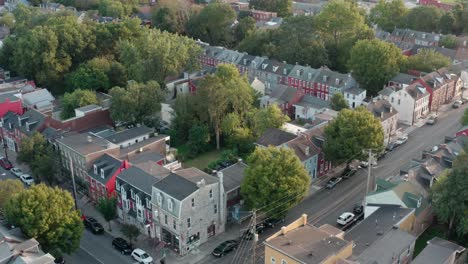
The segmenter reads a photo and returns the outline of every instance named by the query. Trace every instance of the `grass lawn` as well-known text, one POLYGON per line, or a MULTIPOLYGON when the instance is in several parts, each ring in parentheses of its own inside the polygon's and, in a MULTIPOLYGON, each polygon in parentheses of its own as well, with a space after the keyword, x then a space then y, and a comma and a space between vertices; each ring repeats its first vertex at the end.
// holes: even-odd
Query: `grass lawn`
POLYGON ((413 257, 414 259, 426 246, 428 241, 437 236, 438 237, 444 239, 446 239, 446 227, 445 227, 441 225, 432 225, 423 233, 422 233, 416 241, 415 246, 413 257))
POLYGON ((446 3, 453 4, 460 3, 460 1, 458 0, 441 0, 441 2, 446 3))
POLYGON ((211 162, 219 159, 221 155, 223 150, 215 150, 217 149, 210 151, 199 155, 194 159, 183 162, 183 166, 186 168, 191 167, 195 167, 201 170, 205 169, 208 165, 211 162))

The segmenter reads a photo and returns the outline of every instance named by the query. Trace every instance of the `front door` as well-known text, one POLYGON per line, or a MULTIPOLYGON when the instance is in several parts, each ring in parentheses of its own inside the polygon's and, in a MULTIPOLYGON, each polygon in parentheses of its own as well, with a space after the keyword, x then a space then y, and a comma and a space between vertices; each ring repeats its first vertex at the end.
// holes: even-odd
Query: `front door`
POLYGON ((209 237, 211 237, 215 235, 215 224, 213 224, 209 226, 207 230, 208 236, 209 237))

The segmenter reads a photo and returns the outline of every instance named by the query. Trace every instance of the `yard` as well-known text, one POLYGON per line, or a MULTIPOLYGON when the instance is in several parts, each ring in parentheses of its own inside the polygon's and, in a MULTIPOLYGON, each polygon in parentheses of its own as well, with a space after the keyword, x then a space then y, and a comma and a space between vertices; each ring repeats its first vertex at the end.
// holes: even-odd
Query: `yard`
POLYGON ((441 2, 451 4, 456 4, 462 2, 459 0, 441 0, 441 2))
POLYGON ((199 155, 195 158, 184 162, 183 163, 184 168, 195 167, 201 170, 204 170, 208 165, 210 163, 219 159, 220 159, 223 150, 216 150, 216 149, 199 155))
POLYGON ((431 225, 425 232, 420 235, 416 241, 415 246, 413 257, 414 259, 426 246, 428 241, 435 237, 440 237, 438 238, 446 239, 446 227, 442 225, 431 225))

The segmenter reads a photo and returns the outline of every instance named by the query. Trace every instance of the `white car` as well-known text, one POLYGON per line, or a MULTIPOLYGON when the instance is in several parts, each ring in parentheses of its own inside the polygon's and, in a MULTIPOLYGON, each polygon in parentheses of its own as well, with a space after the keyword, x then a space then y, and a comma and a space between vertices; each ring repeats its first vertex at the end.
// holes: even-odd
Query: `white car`
POLYGON ((407 142, 408 138, 407 136, 401 136, 403 137, 399 137, 396 141, 396 144, 399 145, 401 145, 407 142))
POLYGON ((146 252, 141 249, 137 248, 138 249, 134 249, 131 254, 132 258, 136 260, 139 263, 149 264, 153 263, 153 261, 152 257, 147 254, 146 252))
POLYGON ((34 179, 28 174, 24 174, 20 175, 20 177, 21 181, 29 186, 33 184, 34 184, 34 179))
POLYGON ((23 173, 21 169, 15 167, 10 170, 14 175, 16 175, 18 177, 20 177, 23 173))
POLYGON ((348 224, 349 223, 353 220, 355 216, 354 214, 349 212, 346 212, 344 213, 338 217, 337 222, 339 224, 343 226, 348 224))

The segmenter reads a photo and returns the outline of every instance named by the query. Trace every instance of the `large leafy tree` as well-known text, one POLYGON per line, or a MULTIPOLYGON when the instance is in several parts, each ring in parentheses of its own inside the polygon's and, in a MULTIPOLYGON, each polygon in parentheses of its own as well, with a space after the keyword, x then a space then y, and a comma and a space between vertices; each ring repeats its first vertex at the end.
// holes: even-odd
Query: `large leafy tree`
POLYGON ((341 110, 349 107, 348 103, 344 97, 342 93, 336 93, 331 97, 330 102, 330 106, 333 110, 337 111, 341 111, 341 110))
POLYGON ((281 17, 286 17, 290 15, 291 15, 292 9, 292 0, 250 0, 249 5, 250 8, 265 11, 275 12, 281 17))
POLYGON ((389 2, 384 0, 380 0, 375 7, 371 9, 369 16, 369 20, 373 23, 377 24, 381 28, 386 31, 392 32, 396 28, 403 26, 405 21, 404 21, 407 11, 408 11, 404 4, 403 0, 393 0, 389 2))
POLYGON ((186 24, 191 15, 193 11, 190 4, 186 1, 182 0, 162 0, 158 2, 157 6, 152 12, 152 18, 153 26, 161 30, 165 30, 173 33, 177 33, 181 34, 185 33, 186 24))
POLYGON ((19 193, 24 190, 24 184, 20 181, 16 179, 8 179, 0 181, 0 208, 4 208, 6 204, 15 194, 19 193))
POLYGON ((373 114, 363 107, 359 107, 354 110, 346 109, 341 110, 336 118, 329 123, 325 128, 325 134, 326 140, 324 146, 324 151, 326 159, 334 164, 338 165, 344 163, 348 163, 354 159, 362 159, 366 156, 365 151, 371 149, 377 153, 383 150, 384 142, 384 132, 380 120, 375 118, 373 114))
POLYGON ((428 32, 434 32, 438 30, 439 22, 442 15, 442 11, 437 7, 433 6, 422 5, 409 10, 406 16, 406 27, 414 30, 428 32))
POLYGON ((187 145, 189 149, 189 151, 190 157, 194 157, 197 155, 206 151, 209 145, 211 139, 208 127, 204 125, 195 125, 190 128, 189 133, 187 145))
POLYGON ((194 104, 194 98, 190 95, 178 95, 173 106, 173 110, 172 114, 173 116, 171 124, 171 144, 174 144, 174 146, 178 146, 183 144, 188 140, 189 134, 190 129, 199 121, 197 114, 196 107, 194 104))
POLYGON ((442 37, 439 42, 439 46, 444 47, 450 49, 454 49, 457 47, 458 43, 458 39, 452 35, 448 35, 443 37, 442 37))
POLYGON ((287 210, 299 202, 307 194, 310 184, 310 177, 293 150, 286 148, 276 148, 271 146, 267 148, 257 147, 253 153, 249 156, 248 161, 249 166, 245 172, 245 177, 242 182, 241 187, 241 193, 249 209, 260 209, 270 216, 285 215, 287 210))
POLYGON ((140 235, 140 230, 137 226, 130 224, 122 224, 121 229, 122 234, 127 238, 130 242, 131 243, 135 242, 136 238, 140 235))
POLYGON ((251 121, 251 126, 254 133, 257 137, 261 136, 268 128, 281 128, 286 122, 290 121, 289 117, 285 115, 277 105, 273 104, 262 109, 256 110, 258 109, 253 109, 251 115, 252 120, 251 121))
POLYGON ((160 111, 163 98, 163 94, 159 84, 155 81, 150 81, 146 83, 139 83, 132 80, 125 88, 121 87, 115 87, 111 89, 109 94, 112 96, 112 104, 110 110, 113 120, 118 121, 125 122, 129 124, 145 124, 149 126, 153 126, 154 122, 157 118, 156 114, 160 111))
POLYGON ((348 62, 348 66, 356 80, 368 91, 370 95, 376 95, 388 81, 400 71, 400 67, 405 58, 403 56, 400 49, 393 44, 376 39, 371 40, 359 40, 352 49, 350 58, 348 62))
POLYGON ((439 21, 438 27, 442 34, 448 34, 452 32, 454 26, 455 20, 453 13, 449 12, 445 12, 441 17, 439 21))
POLYGON ((250 34, 254 34, 256 27, 256 21, 252 17, 248 16, 239 20, 239 23, 235 26, 234 31, 234 38, 236 42, 237 43, 241 42, 244 38, 250 34))
POLYGON ((449 224, 449 233, 456 229, 458 235, 462 237, 468 233, 468 221, 467 217, 468 205, 466 202, 468 199, 468 194, 466 191, 468 187, 468 179, 467 175, 468 167, 468 153, 462 152, 457 157, 454 162, 451 170, 440 176, 432 187, 431 194, 434 210, 438 218, 449 224))
POLYGON ((77 89, 70 93, 65 93, 61 101, 63 109, 62 108, 61 117, 62 119, 66 119, 74 116, 75 114, 74 109, 92 104, 98 104, 98 100, 94 91, 88 90, 77 89))
POLYGON ((165 78, 180 73, 182 69, 191 70, 195 69, 199 67, 198 56, 201 52, 201 48, 191 39, 167 32, 162 32, 158 30, 147 30, 146 34, 134 39, 120 42, 119 48, 120 62, 128 69, 129 78, 139 82, 146 82, 150 80, 155 80, 161 84, 164 83, 165 78))
POLYGON ((43 184, 35 185, 12 196, 6 205, 5 210, 8 221, 14 225, 20 227, 26 236, 36 238, 44 251, 53 251, 70 254, 78 248, 83 229, 83 224, 78 211, 74 209, 74 202, 70 193, 57 187, 53 188, 43 184))
POLYGON ((213 45, 218 45, 229 46, 233 39, 231 28, 236 18, 236 13, 227 3, 213 2, 202 9, 199 13, 192 16, 187 24, 187 31, 188 35, 196 39, 200 39, 213 45))
POLYGON ((98 201, 97 208, 98 210, 107 222, 109 231, 112 231, 111 225, 110 221, 116 218, 117 214, 117 206, 116 201, 117 201, 115 197, 111 197, 107 198, 103 198, 98 201))
POLYGON ((451 63, 451 59, 432 49, 421 49, 417 54, 409 57, 406 63, 405 67, 410 70, 416 70, 420 71, 429 72, 445 67, 449 66, 451 63))
POLYGON ((220 149, 220 137, 222 132, 222 128, 221 124, 225 116, 229 113, 237 113, 243 120, 254 101, 253 91, 245 76, 241 76, 235 65, 225 64, 219 65, 215 74, 209 75, 202 80, 197 91, 198 110, 200 117, 207 116, 209 120, 201 120, 208 122, 215 132, 217 149, 220 149))
POLYGON ((318 33, 325 42, 329 58, 331 62, 331 66, 335 69, 342 72, 346 72, 347 70, 346 64, 350 56, 349 51, 356 41, 360 39, 370 39, 374 37, 373 31, 369 28, 365 22, 365 18, 358 7, 357 4, 350 1, 340 0, 332 0, 325 7, 315 18, 315 27, 318 33))

